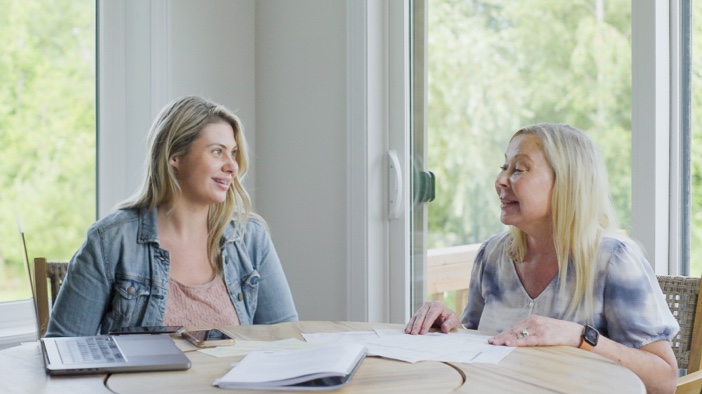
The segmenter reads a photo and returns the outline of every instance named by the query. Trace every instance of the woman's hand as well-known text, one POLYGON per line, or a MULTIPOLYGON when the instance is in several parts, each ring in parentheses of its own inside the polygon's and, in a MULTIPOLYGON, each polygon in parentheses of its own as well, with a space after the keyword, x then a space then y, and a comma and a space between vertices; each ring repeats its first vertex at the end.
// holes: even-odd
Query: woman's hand
POLYGON ((419 334, 426 334, 431 327, 440 327, 442 332, 447 333, 452 329, 459 326, 459 321, 455 313, 441 302, 435 301, 433 302, 425 302, 415 313, 406 325, 405 332, 412 335, 419 334))
POLYGON ((507 330, 489 339, 488 342, 494 345, 515 346, 538 346, 561 345, 576 347, 580 345, 581 338, 584 327, 577 323, 545 317, 543 316, 533 315, 528 318, 517 323, 507 330))

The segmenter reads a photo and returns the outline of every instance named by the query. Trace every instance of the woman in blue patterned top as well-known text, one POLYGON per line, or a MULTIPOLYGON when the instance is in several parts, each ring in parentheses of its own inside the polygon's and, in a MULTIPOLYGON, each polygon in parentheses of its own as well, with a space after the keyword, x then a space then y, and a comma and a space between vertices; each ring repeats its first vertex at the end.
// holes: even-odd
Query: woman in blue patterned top
MULTIPOLYGON (((497 334, 488 341, 494 345, 525 346, 566 345, 592 351, 626 366, 639 376, 650 392, 674 392, 677 376, 677 363, 670 342, 680 328, 669 310, 655 276, 641 249, 635 242, 619 233, 610 197, 606 170, 594 144, 584 133, 570 126, 557 124, 538 124, 521 129, 511 139, 495 187, 501 203, 501 220, 509 230, 490 238, 481 246, 472 269, 468 303, 459 321, 467 328, 497 334)), ((460 324, 456 314, 439 302, 426 302, 407 323, 406 333, 424 335, 432 326, 447 332, 460 324)))

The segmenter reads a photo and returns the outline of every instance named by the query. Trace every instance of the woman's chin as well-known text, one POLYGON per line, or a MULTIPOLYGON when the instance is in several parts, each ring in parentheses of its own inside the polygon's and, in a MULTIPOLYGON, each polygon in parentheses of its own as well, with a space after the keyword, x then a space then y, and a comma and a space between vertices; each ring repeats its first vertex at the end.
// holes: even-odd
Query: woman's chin
POLYGON ((509 217, 510 216, 505 215, 501 215, 500 217, 500 221, 505 225, 511 225, 512 223, 512 222, 509 217))

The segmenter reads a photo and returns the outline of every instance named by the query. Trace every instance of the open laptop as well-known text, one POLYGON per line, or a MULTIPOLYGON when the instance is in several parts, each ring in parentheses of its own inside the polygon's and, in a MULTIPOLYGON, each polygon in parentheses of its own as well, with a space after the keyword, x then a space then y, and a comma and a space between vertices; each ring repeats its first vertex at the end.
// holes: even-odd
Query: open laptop
POLYGON ((172 338, 167 334, 139 334, 137 335, 115 335, 76 337, 59 337, 41 338, 41 346, 46 369, 49 374, 58 375, 102 373, 158 371, 190 369, 191 361, 187 357, 176 345, 172 338))
MULTIPOLYGON (((167 334, 140 334, 136 335, 39 338, 46 371, 53 375, 125 372, 157 371, 172 370, 182 370, 191 368, 191 362, 187 357, 176 345, 172 338, 167 334)), ((36 292, 32 278, 24 231, 18 216, 17 221, 21 237, 24 258, 32 291, 33 304, 36 315, 37 310, 36 301, 36 292)), ((39 319, 37 314, 37 322, 39 327, 39 319)))

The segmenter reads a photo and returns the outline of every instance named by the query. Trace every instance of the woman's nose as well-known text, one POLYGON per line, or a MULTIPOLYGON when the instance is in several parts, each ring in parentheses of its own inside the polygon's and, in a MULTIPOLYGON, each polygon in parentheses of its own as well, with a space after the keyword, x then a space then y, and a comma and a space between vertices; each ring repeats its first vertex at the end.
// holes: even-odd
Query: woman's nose
POLYGON ((224 167, 224 171, 229 172, 235 174, 238 170, 238 164, 236 161, 235 157, 233 157, 229 156, 228 160, 225 162, 224 167))
POLYGON ((504 171, 499 174, 498 175, 495 182, 495 186, 498 190, 502 188, 504 188, 508 186, 508 179, 507 175, 504 171))

